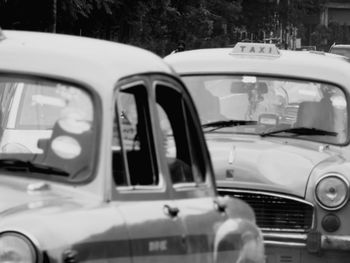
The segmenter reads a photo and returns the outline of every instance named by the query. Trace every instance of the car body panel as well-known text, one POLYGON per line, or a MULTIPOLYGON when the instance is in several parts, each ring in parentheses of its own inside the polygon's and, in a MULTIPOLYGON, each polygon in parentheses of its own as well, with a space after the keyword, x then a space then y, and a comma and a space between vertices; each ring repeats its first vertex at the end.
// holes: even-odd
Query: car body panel
POLYGON ((304 198, 309 177, 314 167, 332 157, 336 153, 319 151, 319 144, 307 145, 303 144, 298 141, 288 140, 278 140, 268 137, 263 140, 259 137, 255 136, 239 135, 232 136, 227 128, 227 134, 207 134, 206 138, 212 154, 212 159, 216 173, 216 180, 223 181, 219 184, 223 185, 225 181, 232 181, 245 187, 260 188, 267 188, 275 186, 302 198, 304 198))
POLYGON ((2 59, 0 63, 0 69, 3 71, 11 71, 27 73, 33 73, 50 76, 51 75, 65 79, 76 79, 94 86, 94 88, 99 89, 103 83, 117 82, 121 77, 128 76, 136 73, 157 72, 171 73, 171 70, 163 64, 160 58, 150 52, 146 52, 139 48, 126 46, 122 44, 88 38, 79 37, 64 35, 14 31, 4 30, 5 40, 1 41, 0 52, 2 59), (143 61, 149 61, 149 63, 131 63, 136 60, 143 61), (21 59, 21 63, 14 59, 14 56, 21 59), (100 48, 104 50, 104 52, 100 52, 100 48), (95 48, 98 43, 99 48, 95 48), (47 63, 51 61, 55 63, 47 63), (119 67, 122 63, 123 67, 119 67))

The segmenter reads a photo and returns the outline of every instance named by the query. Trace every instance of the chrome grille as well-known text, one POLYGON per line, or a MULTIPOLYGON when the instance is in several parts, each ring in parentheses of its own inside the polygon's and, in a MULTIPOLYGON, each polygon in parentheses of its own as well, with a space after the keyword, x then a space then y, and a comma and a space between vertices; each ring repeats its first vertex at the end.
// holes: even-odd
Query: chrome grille
POLYGON ((248 203, 254 210, 256 217, 257 225, 264 230, 282 231, 289 232, 306 232, 312 228, 314 210, 313 205, 308 203, 303 200, 299 200, 295 198, 288 197, 277 195, 266 194, 264 193, 227 191, 218 189, 221 195, 227 195, 241 199, 248 203))

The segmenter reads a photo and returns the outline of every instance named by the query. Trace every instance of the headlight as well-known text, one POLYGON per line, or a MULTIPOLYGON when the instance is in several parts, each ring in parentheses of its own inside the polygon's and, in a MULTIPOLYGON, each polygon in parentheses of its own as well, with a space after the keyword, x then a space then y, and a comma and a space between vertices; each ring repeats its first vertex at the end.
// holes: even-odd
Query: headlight
POLYGON ((9 263, 35 263, 37 258, 36 250, 32 243, 25 237, 19 234, 15 233, 6 233, 1 235, 0 236, 0 262, 9 263))
POLYGON ((348 200, 349 194, 349 184, 347 180, 341 176, 336 174, 329 174, 324 176, 317 182, 315 190, 315 194, 316 200, 320 206, 327 210, 336 210, 341 208, 345 205, 348 200))

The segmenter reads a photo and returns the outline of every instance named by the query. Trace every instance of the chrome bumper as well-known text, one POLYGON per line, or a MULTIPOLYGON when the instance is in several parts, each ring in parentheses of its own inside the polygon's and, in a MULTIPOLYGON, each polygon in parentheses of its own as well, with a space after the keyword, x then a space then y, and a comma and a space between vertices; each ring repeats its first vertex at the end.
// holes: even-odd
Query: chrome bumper
POLYGON ((330 235, 322 235, 317 232, 312 232, 307 234, 302 233, 293 233, 295 234, 287 233, 263 233, 265 247, 266 246, 292 247, 295 248, 307 248, 308 251, 314 253, 327 250, 350 251, 350 236, 330 235))
POLYGON ((276 246, 289 247, 306 247, 307 241, 307 234, 302 234, 294 233, 296 234, 286 233, 263 233, 264 243, 266 245, 276 246))
POLYGON ((325 250, 333 250, 350 251, 350 236, 336 236, 322 235, 321 238, 321 248, 325 250))

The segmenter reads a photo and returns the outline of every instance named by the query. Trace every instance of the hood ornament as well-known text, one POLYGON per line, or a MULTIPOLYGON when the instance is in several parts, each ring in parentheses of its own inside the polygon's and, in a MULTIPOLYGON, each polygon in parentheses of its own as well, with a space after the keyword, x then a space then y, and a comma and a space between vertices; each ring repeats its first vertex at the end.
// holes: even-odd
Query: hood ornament
MULTIPOLYGON (((229 165, 233 165, 234 162, 236 157, 236 147, 233 145, 229 153, 228 159, 228 163, 229 165)), ((226 172, 226 179, 232 179, 233 181, 234 177, 234 169, 227 169, 226 172)))
POLYGON ((228 161, 229 164, 233 164, 234 161, 236 156, 236 146, 235 148, 234 144, 229 154, 228 161))
POLYGON ((33 183, 28 185, 27 187, 27 191, 30 192, 36 192, 45 191, 50 189, 50 185, 45 182, 36 182, 38 183, 33 183))
POLYGON ((323 152, 327 150, 329 150, 330 146, 328 145, 320 145, 318 149, 320 151, 318 152, 323 152))

